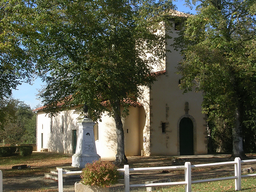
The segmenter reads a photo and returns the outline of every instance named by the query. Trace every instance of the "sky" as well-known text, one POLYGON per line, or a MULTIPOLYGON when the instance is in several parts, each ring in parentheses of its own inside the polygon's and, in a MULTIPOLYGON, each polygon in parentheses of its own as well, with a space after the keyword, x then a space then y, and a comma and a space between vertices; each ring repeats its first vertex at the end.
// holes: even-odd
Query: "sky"
MULTIPOLYGON (((33 109, 34 109, 37 107, 42 106, 42 104, 37 95, 38 95, 39 90, 43 88, 41 87, 45 84, 38 78, 36 80, 32 82, 32 85, 31 85, 27 83, 23 83, 23 84, 18 86, 16 90, 13 90, 12 95, 13 98, 22 101, 33 109)), ((191 13, 195 14, 196 13, 194 9, 192 10, 188 7, 185 4, 185 0, 177 0, 173 2, 177 7, 177 10, 186 13, 191 13)))

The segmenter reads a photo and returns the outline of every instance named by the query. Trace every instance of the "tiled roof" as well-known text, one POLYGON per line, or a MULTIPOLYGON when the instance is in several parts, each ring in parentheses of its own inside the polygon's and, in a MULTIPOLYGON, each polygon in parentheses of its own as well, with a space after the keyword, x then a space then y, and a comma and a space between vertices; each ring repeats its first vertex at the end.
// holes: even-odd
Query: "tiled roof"
POLYGON ((185 18, 193 16, 190 14, 185 13, 175 10, 171 10, 169 11, 170 15, 170 16, 179 17, 185 17, 185 18))
POLYGON ((158 76, 162 75, 166 73, 166 70, 162 70, 164 71, 158 71, 151 74, 154 76, 158 76))
MULTIPOLYGON (((39 111, 40 111, 46 108, 46 106, 42 106, 42 107, 37 108, 33 110, 34 112, 39 111)), ((63 100, 57 103, 57 107, 60 107, 64 105, 65 103, 63 100)), ((72 95, 70 95, 66 97, 66 99, 71 100, 72 99, 72 95)))
MULTIPOLYGON (((128 99, 124 99, 123 102, 124 103, 129 104, 134 107, 139 107, 143 105, 139 103, 139 102, 128 99)), ((103 101, 102 104, 104 106, 108 106, 109 105, 109 101, 103 101)))
MULTIPOLYGON (((127 104, 129 104, 134 107, 140 106, 139 107, 143 105, 138 102, 134 101, 130 99, 124 99, 123 102, 127 104)), ((47 106, 43 106, 38 108, 37 108, 33 110, 35 112, 44 110, 46 107, 47 106)), ((109 102, 108 101, 104 101, 103 100, 102 105, 105 106, 109 105, 109 102)), ((57 107, 61 107, 64 103, 65 102, 59 102, 57 105, 57 107)))
POLYGON ((42 106, 33 110, 35 112, 43 110, 45 107, 46 106, 42 106))
MULTIPOLYGON (((34 112, 41 111, 46 108, 46 106, 42 106, 42 107, 37 108, 33 110, 34 112)), ((64 102, 59 102, 58 104, 57 102, 57 107, 60 107, 64 105, 64 102)))

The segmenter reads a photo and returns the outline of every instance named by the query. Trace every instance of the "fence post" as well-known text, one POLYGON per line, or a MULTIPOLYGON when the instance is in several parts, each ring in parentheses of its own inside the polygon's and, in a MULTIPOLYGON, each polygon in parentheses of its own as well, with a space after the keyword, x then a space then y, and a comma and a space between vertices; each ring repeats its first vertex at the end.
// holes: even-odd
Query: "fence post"
POLYGON ((189 162, 185 162, 185 183, 186 181, 185 190, 187 192, 191 192, 191 188, 192 190, 191 185, 191 163, 189 162))
POLYGON ((1 169, 0 172, 0 192, 3 192, 3 175, 1 169))
POLYGON ((235 160, 234 168, 235 172, 235 176, 237 177, 235 180, 235 190, 241 190, 241 159, 238 157, 236 157, 235 160))
POLYGON ((62 168, 57 168, 58 172, 58 190, 59 192, 63 192, 63 172, 62 168))
POLYGON ((130 182, 129 169, 129 165, 124 165, 124 180, 125 188, 125 192, 130 192, 130 182))

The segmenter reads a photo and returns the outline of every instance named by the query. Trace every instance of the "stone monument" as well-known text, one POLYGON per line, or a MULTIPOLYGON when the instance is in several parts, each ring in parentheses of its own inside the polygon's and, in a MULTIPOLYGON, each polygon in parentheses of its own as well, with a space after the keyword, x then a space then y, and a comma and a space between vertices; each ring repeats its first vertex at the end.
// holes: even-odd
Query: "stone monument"
MULTIPOLYGON (((73 167, 84 168, 87 163, 91 163, 97 160, 101 157, 97 154, 96 149, 94 137, 94 132, 93 128, 95 124, 88 116, 89 115, 85 115, 85 116, 82 122, 79 126, 78 133, 78 137, 77 141, 76 152, 72 157, 72 165, 73 167)), ((85 104, 85 111, 84 109, 85 114, 87 114, 88 110, 85 104)))

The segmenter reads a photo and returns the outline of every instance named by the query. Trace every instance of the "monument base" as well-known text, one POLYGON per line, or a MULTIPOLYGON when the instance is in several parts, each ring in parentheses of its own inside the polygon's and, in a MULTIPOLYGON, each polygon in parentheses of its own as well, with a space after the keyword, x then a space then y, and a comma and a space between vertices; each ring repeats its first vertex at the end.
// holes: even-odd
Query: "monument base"
POLYGON ((91 162, 99 160, 100 156, 96 154, 97 155, 93 155, 79 154, 74 154, 72 157, 72 167, 84 168, 87 163, 93 163, 91 162))

